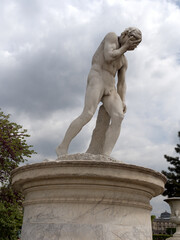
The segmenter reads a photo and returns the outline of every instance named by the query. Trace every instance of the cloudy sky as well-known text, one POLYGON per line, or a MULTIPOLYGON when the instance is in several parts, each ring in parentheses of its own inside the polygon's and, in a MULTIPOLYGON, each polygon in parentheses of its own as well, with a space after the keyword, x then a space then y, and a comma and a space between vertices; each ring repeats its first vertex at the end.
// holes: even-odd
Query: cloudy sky
MULTIPOLYGON (((178 0, 68 0, 30 0, 0 0, 0 106, 4 112, 11 114, 11 119, 26 128, 31 137, 27 142, 33 145, 38 154, 31 159, 29 163, 40 161, 46 158, 56 159, 55 149, 62 139, 69 124, 82 111, 87 77, 93 54, 105 35, 109 32, 114 32, 118 35, 126 28, 130 26, 138 27, 142 31, 143 41, 135 51, 126 54, 128 59, 127 84, 127 112, 122 125, 121 135, 111 156, 127 163, 143 166, 159 171, 167 168, 167 162, 162 155, 174 155, 174 147, 178 141, 177 133, 180 129, 180 111, 178 107, 180 99, 180 5, 178 0)), ((69 149, 69 153, 84 152, 89 144, 91 133, 95 124, 95 116, 91 121, 73 141, 69 149)), ((152 201, 153 211, 156 215, 169 208, 160 195, 152 201)))

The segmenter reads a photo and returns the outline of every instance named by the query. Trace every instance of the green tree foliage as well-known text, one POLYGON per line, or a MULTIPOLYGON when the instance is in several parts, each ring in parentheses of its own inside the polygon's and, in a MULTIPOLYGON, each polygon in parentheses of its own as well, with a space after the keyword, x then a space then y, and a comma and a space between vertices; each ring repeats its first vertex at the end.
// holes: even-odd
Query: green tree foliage
POLYGON ((156 217, 155 215, 151 215, 151 222, 155 221, 153 220, 157 218, 156 217))
MULTIPOLYGON (((179 156, 177 157, 172 157, 165 155, 164 157, 166 158, 167 162, 168 162, 172 165, 167 169, 170 171, 162 171, 162 172, 167 178, 167 182, 165 186, 165 190, 163 194, 165 197, 166 195, 170 198, 171 197, 180 197, 180 161, 179 156)), ((175 148, 176 153, 180 154, 180 144, 177 144, 175 148)), ((178 135, 180 141, 180 132, 178 132, 178 135)))
POLYGON ((20 164, 26 160, 25 157, 30 157, 34 152, 35 154, 34 150, 29 149, 33 146, 27 145, 25 137, 29 137, 29 136, 26 129, 22 129, 22 126, 19 125, 13 122, 10 122, 9 119, 10 115, 5 115, 1 110, 0 112, 0 181, 3 185, 4 184, 9 181, 10 176, 10 172, 20 164))
POLYGON ((17 240, 17 234, 22 224, 22 202, 23 198, 21 193, 15 191, 11 186, 11 178, 10 174, 12 170, 19 166, 19 164, 25 162, 27 158, 31 157, 31 155, 35 153, 34 150, 31 150, 32 145, 27 145, 26 140, 29 136, 26 129, 21 129, 23 127, 9 120, 10 116, 3 113, 0 108, 0 240, 17 240))

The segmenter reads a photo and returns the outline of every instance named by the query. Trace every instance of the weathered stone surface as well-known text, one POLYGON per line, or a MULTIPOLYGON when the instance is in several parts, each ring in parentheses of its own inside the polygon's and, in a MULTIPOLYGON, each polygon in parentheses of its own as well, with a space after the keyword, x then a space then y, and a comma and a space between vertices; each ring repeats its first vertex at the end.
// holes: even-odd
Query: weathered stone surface
POLYGON ((56 162, 64 160, 68 161, 69 160, 75 160, 82 161, 87 160, 101 162, 105 162, 103 161, 108 162, 122 162, 120 161, 119 161, 111 157, 99 154, 95 155, 96 154, 84 153, 77 153, 75 154, 63 155, 59 156, 56 160, 53 160, 45 159, 44 162, 54 161, 56 162))
POLYGON ((99 108, 99 110, 96 122, 96 126, 93 132, 90 144, 86 152, 88 153, 95 154, 103 154, 104 145, 105 141, 105 136, 107 131, 109 127, 110 121, 110 117, 108 113, 106 111, 103 105, 99 108))
POLYGON ((115 240, 119 239, 128 240, 152 240, 152 236, 150 215, 151 207, 149 203, 151 198, 158 195, 163 192, 165 180, 164 176, 150 169, 122 163, 117 161, 99 156, 99 159, 91 160, 95 158, 89 154, 81 154, 77 155, 65 156, 58 160, 33 164, 17 168, 12 174, 12 181, 14 187, 23 191, 25 195, 24 208, 24 215, 22 235, 22 240, 93 240, 115 240))

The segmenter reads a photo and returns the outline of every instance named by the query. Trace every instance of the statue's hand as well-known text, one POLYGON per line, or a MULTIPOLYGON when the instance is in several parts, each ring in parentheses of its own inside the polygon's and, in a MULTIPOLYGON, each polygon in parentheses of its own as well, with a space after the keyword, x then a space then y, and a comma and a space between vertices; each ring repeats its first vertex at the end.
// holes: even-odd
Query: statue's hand
POLYGON ((133 36, 132 36, 128 38, 124 45, 128 51, 134 50, 138 45, 141 41, 142 40, 138 40, 133 36))
POLYGON ((127 110, 127 107, 125 102, 123 102, 123 113, 125 114, 127 110))

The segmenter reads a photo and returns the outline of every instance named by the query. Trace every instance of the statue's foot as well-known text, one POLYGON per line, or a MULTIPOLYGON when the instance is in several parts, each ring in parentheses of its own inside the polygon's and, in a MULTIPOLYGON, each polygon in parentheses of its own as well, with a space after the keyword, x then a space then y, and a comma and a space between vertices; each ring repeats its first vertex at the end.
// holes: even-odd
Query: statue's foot
POLYGON ((67 153, 67 148, 64 147, 60 145, 56 148, 56 153, 58 157, 62 155, 66 155, 68 152, 67 153))

